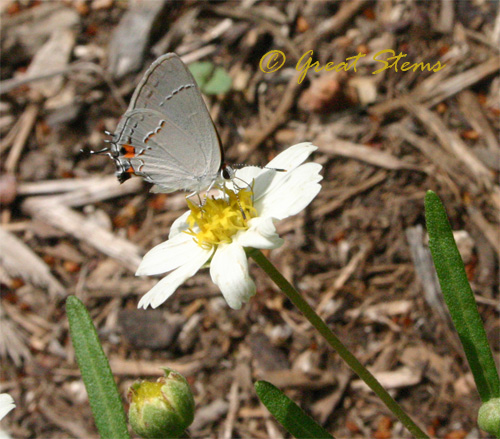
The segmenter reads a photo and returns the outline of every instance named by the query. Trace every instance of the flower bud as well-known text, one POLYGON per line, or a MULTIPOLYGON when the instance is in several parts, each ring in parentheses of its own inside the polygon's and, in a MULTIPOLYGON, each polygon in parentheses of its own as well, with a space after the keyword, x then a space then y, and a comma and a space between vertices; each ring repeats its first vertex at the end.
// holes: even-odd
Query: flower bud
POLYGON ((493 398, 488 401, 482 404, 479 410, 478 415, 478 424, 481 429, 496 437, 500 437, 500 398, 493 398))
POLYGON ((128 393, 128 399, 130 403, 129 414, 129 422, 134 431, 143 438, 156 438, 161 437, 178 438, 193 421, 195 405, 192 393, 186 379, 178 373, 168 368, 164 368, 165 376, 160 378, 156 382, 138 381, 131 386, 128 393))

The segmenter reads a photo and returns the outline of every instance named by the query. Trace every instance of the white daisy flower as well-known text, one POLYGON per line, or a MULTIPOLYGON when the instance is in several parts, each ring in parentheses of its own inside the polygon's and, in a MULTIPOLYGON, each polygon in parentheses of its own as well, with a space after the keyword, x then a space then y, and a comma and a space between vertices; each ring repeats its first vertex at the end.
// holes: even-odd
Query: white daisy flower
POLYGON ((173 223, 168 240, 155 247, 145 255, 136 273, 137 276, 170 273, 141 298, 138 308, 157 307, 167 300, 179 286, 206 264, 210 266, 211 279, 220 289, 230 308, 238 309, 256 293, 255 285, 249 274, 245 248, 272 249, 280 247, 284 242, 276 232, 274 222, 296 214, 309 205, 321 189, 321 165, 314 163, 302 164, 317 147, 309 143, 300 143, 289 148, 277 156, 265 168, 247 167, 237 170, 235 176, 237 181, 251 182, 251 189, 241 189, 236 193, 229 189, 217 199, 208 198, 202 209, 187 200, 190 209, 173 223), (281 172, 267 168, 283 169, 287 172, 281 172))
POLYGON ((10 395, 6 393, 2 393, 1 395, 0 393, 0 420, 4 418, 10 411, 16 407, 16 406, 13 399, 10 395))

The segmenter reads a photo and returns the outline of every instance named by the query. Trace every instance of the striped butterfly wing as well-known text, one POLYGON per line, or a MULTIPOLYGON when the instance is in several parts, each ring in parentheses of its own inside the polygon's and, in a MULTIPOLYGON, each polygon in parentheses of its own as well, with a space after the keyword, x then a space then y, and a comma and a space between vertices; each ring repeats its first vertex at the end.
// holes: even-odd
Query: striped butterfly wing
POLYGON ((199 192, 206 188, 218 175, 217 169, 213 172, 206 171, 206 158, 203 150, 193 139, 189 134, 159 113, 153 110, 143 108, 129 111, 123 115, 117 143, 124 152, 117 160, 122 164, 121 168, 142 177, 147 181, 156 185, 156 192, 172 192, 178 190, 185 190, 199 192))
POLYGON ((175 53, 169 53, 157 59, 147 71, 134 92, 128 109, 120 121, 113 140, 122 150, 124 145, 133 147, 136 153, 134 158, 127 157, 135 173, 156 184, 161 192, 172 191, 180 189, 199 191, 205 189, 217 177, 223 157, 223 152, 215 128, 195 80, 185 65, 175 53))

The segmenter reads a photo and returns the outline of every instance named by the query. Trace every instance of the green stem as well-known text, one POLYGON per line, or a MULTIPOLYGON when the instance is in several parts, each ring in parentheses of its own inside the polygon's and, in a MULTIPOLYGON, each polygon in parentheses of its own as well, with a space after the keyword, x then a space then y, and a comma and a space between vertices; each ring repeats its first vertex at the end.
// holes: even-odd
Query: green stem
POLYGON ((291 301, 305 316, 309 321, 335 350, 349 366, 379 397, 392 412, 415 437, 420 438, 429 438, 413 421, 381 385, 376 379, 354 356, 333 333, 324 322, 309 305, 300 294, 281 274, 268 259, 264 256, 260 250, 254 249, 250 249, 248 253, 255 261, 269 276, 275 283, 287 296, 291 301))

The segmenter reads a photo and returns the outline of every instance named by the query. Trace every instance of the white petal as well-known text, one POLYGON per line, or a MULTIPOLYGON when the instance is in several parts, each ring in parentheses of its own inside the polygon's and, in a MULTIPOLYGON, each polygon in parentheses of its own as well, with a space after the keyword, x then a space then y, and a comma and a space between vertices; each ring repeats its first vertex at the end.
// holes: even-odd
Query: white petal
POLYGON ((172 238, 156 246, 148 252, 143 258, 136 272, 137 276, 161 274, 175 269, 187 263, 197 251, 200 247, 193 241, 193 237, 185 233, 179 233, 172 238))
POLYGON ((269 168, 285 169, 288 173, 304 162, 309 156, 313 152, 318 149, 316 146, 309 142, 304 142, 290 147, 278 155, 265 166, 269 168))
POLYGON ((175 292, 177 288, 189 278, 193 276, 205 263, 210 257, 213 251, 214 250, 205 250, 197 246, 199 250, 197 253, 193 252, 189 261, 172 272, 160 281, 147 293, 142 297, 137 307, 146 309, 149 306, 156 308, 164 302, 175 292))
POLYGON ((243 303, 245 303, 255 294, 256 290, 255 285, 248 272, 248 264, 245 252, 242 246, 233 242, 234 243, 223 245, 219 245, 212 259, 210 267, 210 274, 213 282, 218 285, 226 301, 231 308, 236 309, 240 309, 243 303))
POLYGON ((6 393, 2 393, 1 395, 0 393, 0 420, 4 418, 10 411, 16 407, 16 406, 13 399, 10 395, 6 393))
MULTIPOLYGON (((235 175, 234 184, 241 189, 245 189, 249 186, 251 186, 253 180, 259 175, 266 170, 259 167, 253 166, 246 166, 235 171, 235 175)), ((226 182, 228 188, 233 190, 233 182, 226 182)))
POLYGON ((267 166, 286 170, 284 171, 278 171, 266 170, 266 172, 261 174, 256 177, 254 185, 254 203, 256 204, 262 198, 267 196, 267 194, 275 190, 288 181, 310 154, 318 148, 310 143, 302 143, 292 146, 283 152, 270 162, 267 166))
POLYGON ((322 177, 319 173, 322 167, 316 163, 307 163, 298 167, 283 178, 276 184, 272 184, 265 194, 255 201, 254 205, 261 217, 271 217, 277 219, 282 219, 296 214, 306 207, 315 197, 321 189, 321 185, 317 182, 321 181, 322 177))
POLYGON ((248 221, 249 229, 238 233, 234 236, 233 241, 244 247, 250 247, 262 249, 273 249, 278 248, 283 244, 284 240, 276 233, 276 229, 271 217, 264 218, 256 217, 248 221))
POLYGON ((279 185, 282 180, 286 178, 290 174, 287 172, 282 172, 268 169, 264 169, 255 179, 253 183, 253 191, 254 195, 253 197, 254 203, 263 197, 265 197, 268 192, 273 190, 273 188, 279 185))
POLYGON ((187 212, 186 212, 175 220, 172 225, 170 229, 169 238, 171 238, 176 235, 189 228, 188 224, 187 223, 187 219, 191 212, 189 209, 187 212))
POLYGON ((254 200, 258 199, 274 186, 279 184, 279 182, 307 159, 310 154, 318 148, 309 142, 305 142, 290 147, 281 153, 268 163, 265 168, 261 168, 250 166, 237 170, 235 183, 239 186, 251 185, 253 180, 255 180, 253 189, 254 195, 254 200), (272 168, 285 170, 283 171, 277 171, 272 168))

